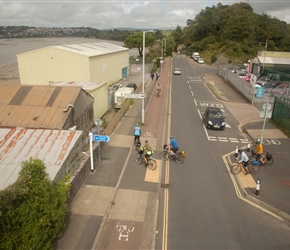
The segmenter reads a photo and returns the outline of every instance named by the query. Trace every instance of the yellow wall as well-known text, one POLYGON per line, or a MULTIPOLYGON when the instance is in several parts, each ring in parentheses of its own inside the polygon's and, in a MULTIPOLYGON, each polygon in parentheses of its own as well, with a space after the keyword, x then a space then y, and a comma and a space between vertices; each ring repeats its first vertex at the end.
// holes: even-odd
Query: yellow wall
POLYGON ((17 55, 20 78, 21 84, 43 85, 47 85, 52 84, 56 82, 63 81, 89 81, 89 73, 88 58, 84 56, 66 52, 53 48, 50 47, 42 49, 33 51, 17 55))
POLYGON ((46 85, 61 81, 102 82, 107 82, 109 85, 118 81, 122 78, 122 68, 127 67, 129 70, 129 51, 124 51, 93 57, 89 57, 73 53, 53 47, 47 47, 45 48, 24 53, 17 55, 20 78, 21 84, 46 85))
POLYGON ((107 82, 109 86, 110 85, 118 81, 122 78, 122 68, 123 68, 127 67, 129 70, 129 51, 121 51, 123 52, 112 53, 100 56, 92 57, 90 59, 90 81, 95 82, 107 82))
POLYGON ((93 104, 94 112, 94 121, 97 119, 99 119, 107 112, 108 108, 108 103, 107 84, 105 83, 103 84, 97 88, 94 89, 90 91, 86 90, 94 99, 94 106, 93 104))

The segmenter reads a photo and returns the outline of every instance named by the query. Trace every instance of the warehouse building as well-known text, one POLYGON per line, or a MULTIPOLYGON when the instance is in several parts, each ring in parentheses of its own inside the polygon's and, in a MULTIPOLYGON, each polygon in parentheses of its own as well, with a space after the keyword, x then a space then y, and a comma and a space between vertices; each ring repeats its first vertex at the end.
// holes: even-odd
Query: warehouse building
POLYGON ((60 81, 69 82, 75 81, 86 82, 105 82, 108 86, 126 77, 129 73, 129 49, 119 46, 103 42, 99 43, 77 44, 68 45, 52 46, 23 53, 17 55, 18 65, 21 85, 50 85, 60 81))

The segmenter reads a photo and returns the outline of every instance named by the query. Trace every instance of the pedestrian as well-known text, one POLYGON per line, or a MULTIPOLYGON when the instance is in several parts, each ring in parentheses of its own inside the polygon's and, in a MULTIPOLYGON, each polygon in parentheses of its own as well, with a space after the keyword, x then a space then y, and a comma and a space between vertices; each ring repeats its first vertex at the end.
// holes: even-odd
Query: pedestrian
POLYGON ((156 78, 157 82, 159 78, 159 75, 157 71, 156 73, 156 78))
POLYGON ((156 87, 156 95, 158 98, 161 91, 161 85, 158 83, 156 87))
POLYGON ((154 76, 153 72, 152 74, 151 72, 150 77, 153 81, 154 76))
POLYGON ((134 138, 135 136, 134 140, 134 143, 135 145, 140 144, 141 129, 138 123, 137 122, 134 128, 134 138))

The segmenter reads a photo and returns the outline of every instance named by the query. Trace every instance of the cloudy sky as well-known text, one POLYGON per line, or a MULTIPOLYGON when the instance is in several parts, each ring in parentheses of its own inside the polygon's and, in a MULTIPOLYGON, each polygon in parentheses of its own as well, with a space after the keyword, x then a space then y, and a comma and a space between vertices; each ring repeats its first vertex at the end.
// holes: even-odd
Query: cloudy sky
POLYGON ((0 25, 13 25, 17 26, 22 25, 40 27, 90 27, 99 29, 116 28, 144 28, 155 29, 176 28, 177 25, 184 27, 188 19, 194 19, 197 14, 208 6, 211 7, 219 2, 225 5, 231 5, 238 2, 246 2, 250 3, 256 13, 260 13, 264 12, 285 22, 290 23, 290 0, 256 0, 236 1, 238 0, 224 1, 188 0, 153 0, 139 1, 129 0, 125 1, 119 0, 48 0, 44 1, 36 0, 25 1, 21 0, 0 0, 0 25))

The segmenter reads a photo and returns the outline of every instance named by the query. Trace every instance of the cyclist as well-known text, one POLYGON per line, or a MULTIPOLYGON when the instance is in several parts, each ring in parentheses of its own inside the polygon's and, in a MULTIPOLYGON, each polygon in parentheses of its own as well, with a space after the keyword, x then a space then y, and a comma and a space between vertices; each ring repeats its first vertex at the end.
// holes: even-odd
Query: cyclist
POLYGON ((176 139, 172 136, 168 137, 170 138, 170 150, 174 153, 172 154, 176 154, 176 153, 179 149, 178 143, 177 143, 176 139))
POLYGON ((154 151, 153 151, 151 146, 149 144, 147 139, 145 142, 145 146, 140 150, 143 150, 143 156, 145 163, 146 167, 148 164, 148 158, 154 154, 154 151))
POLYGON ((157 96, 158 98, 161 91, 161 87, 159 83, 158 83, 156 88, 157 90, 156 94, 157 96))
POLYGON ((137 122, 134 128, 134 137, 135 135, 134 144, 136 145, 137 143, 141 143, 140 142, 141 129, 138 123, 137 122))
POLYGON ((238 157, 234 160, 240 164, 243 164, 243 167, 246 172, 245 174, 247 174, 245 175, 249 174, 249 170, 247 166, 248 166, 249 159, 246 153, 241 149, 239 149, 238 152, 238 157))
POLYGON ((263 166, 265 162, 263 160, 263 146, 259 140, 256 141, 255 151, 257 160, 258 160, 263 166))

